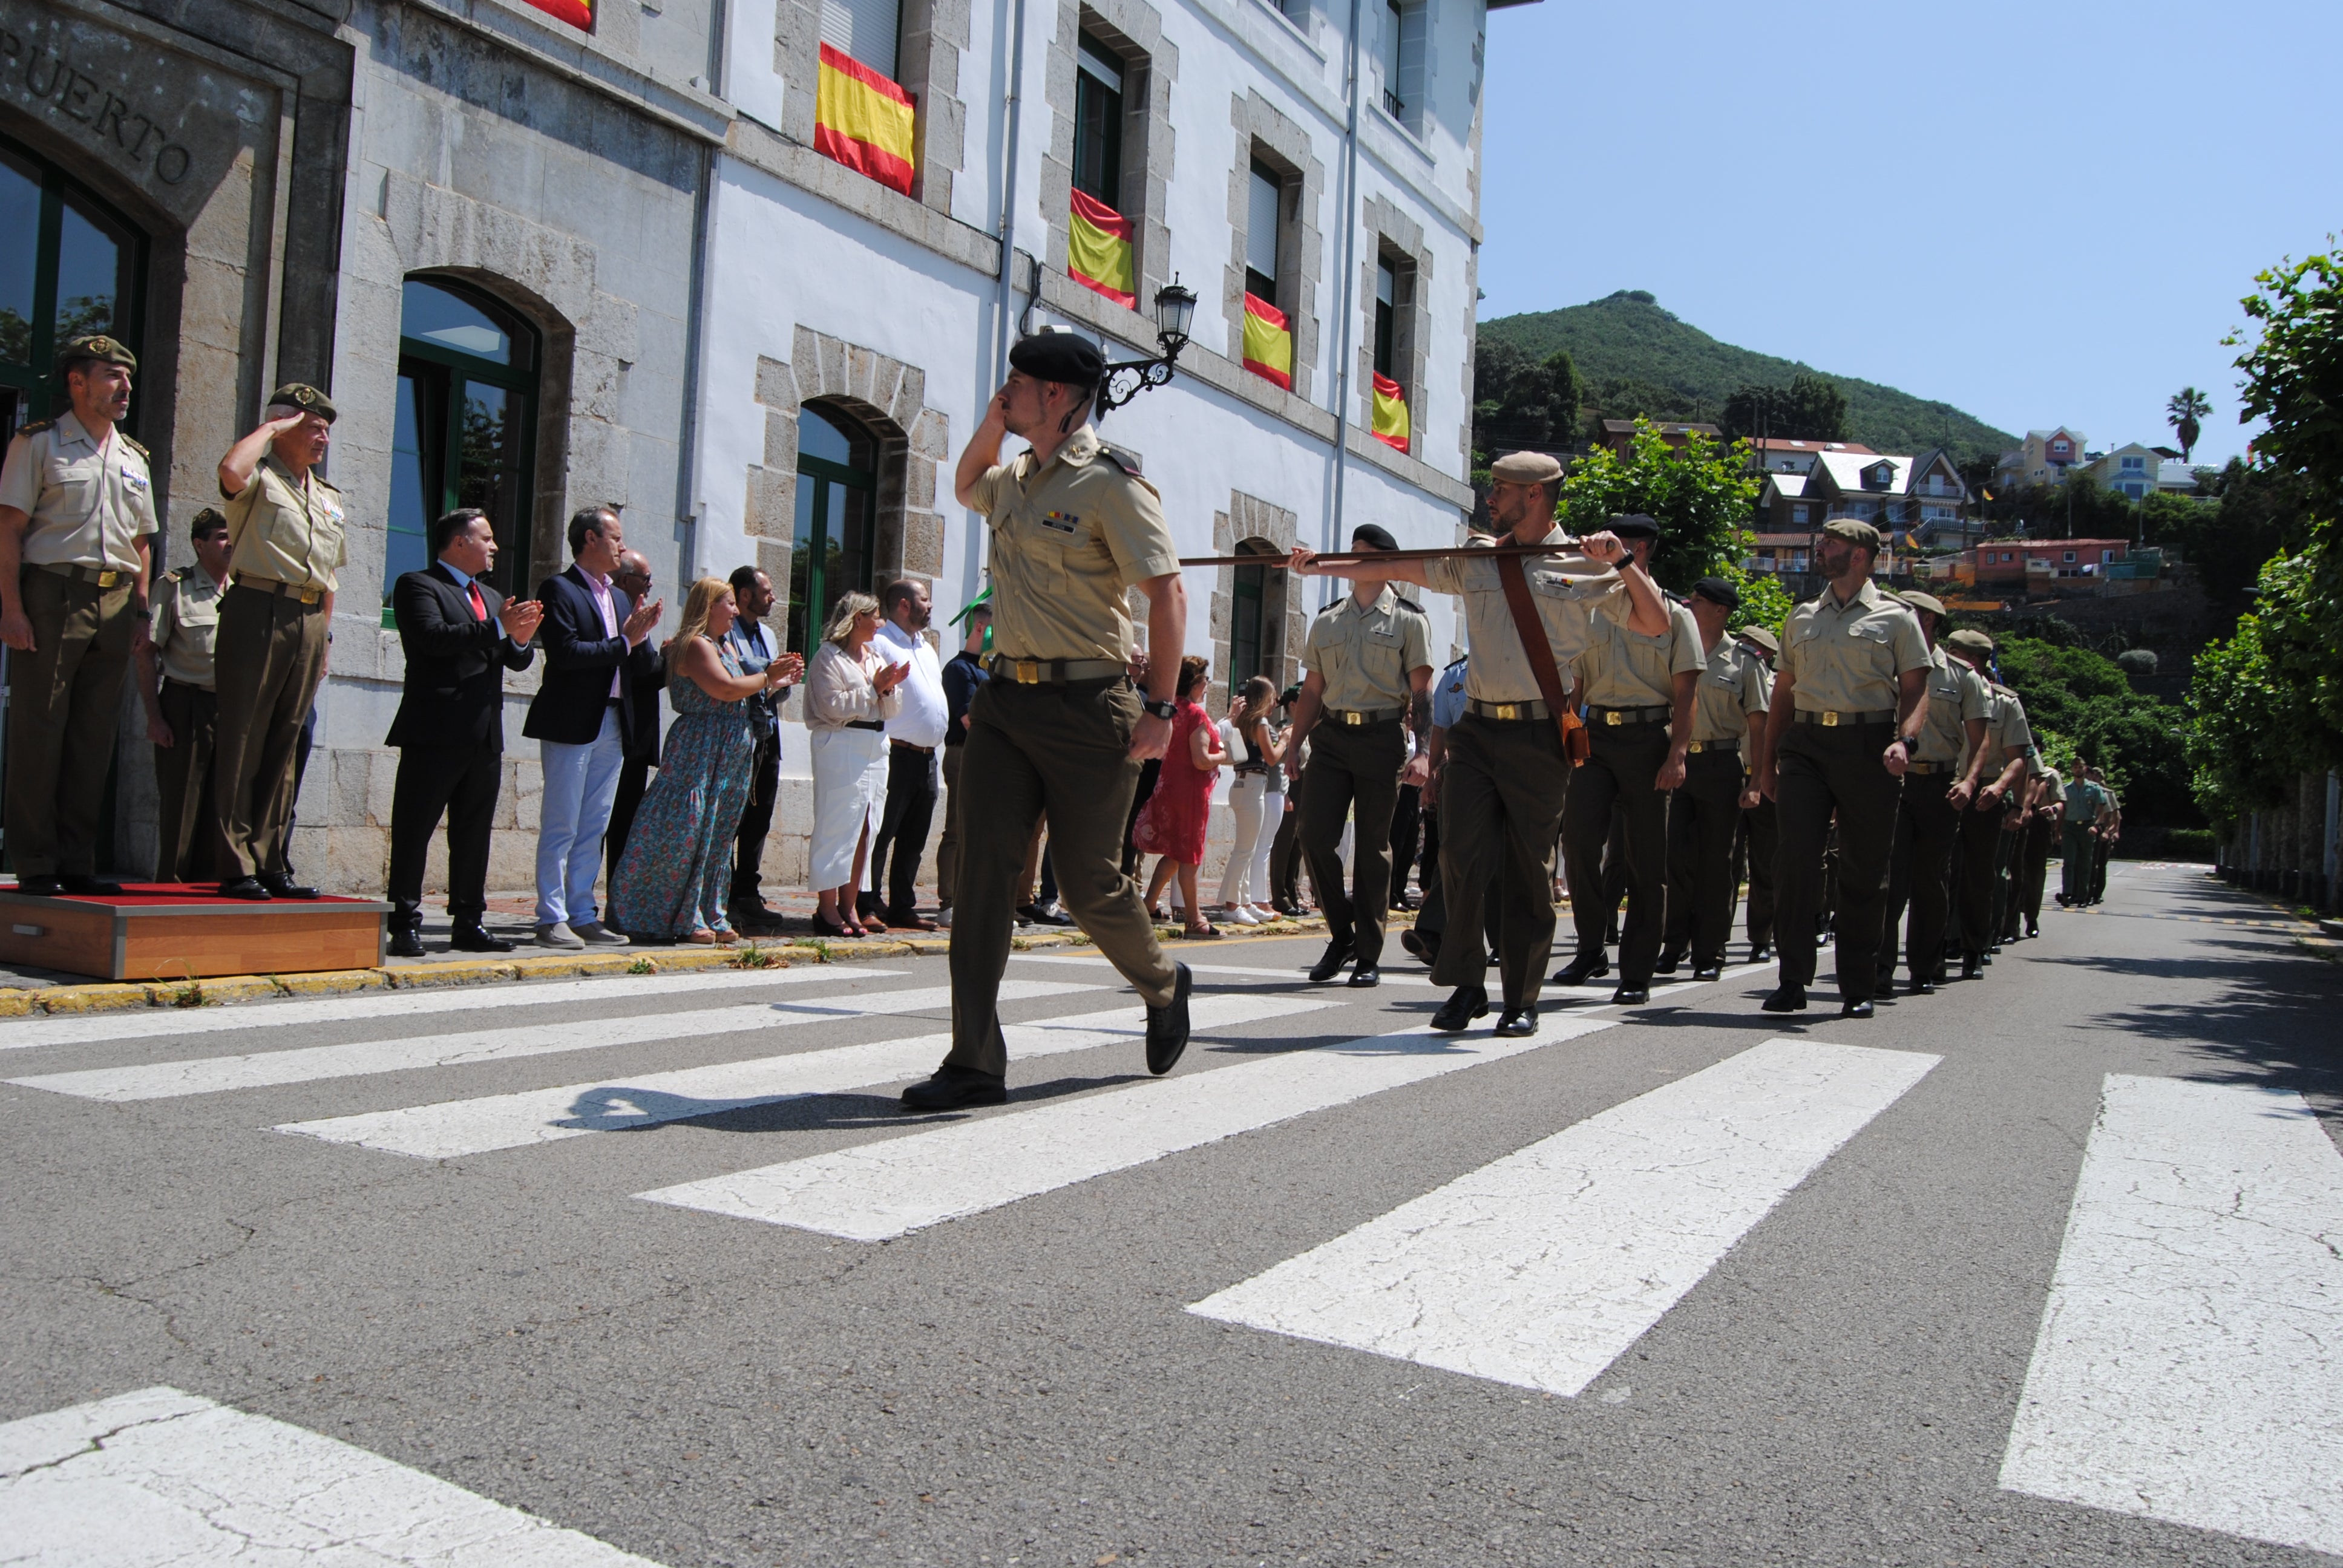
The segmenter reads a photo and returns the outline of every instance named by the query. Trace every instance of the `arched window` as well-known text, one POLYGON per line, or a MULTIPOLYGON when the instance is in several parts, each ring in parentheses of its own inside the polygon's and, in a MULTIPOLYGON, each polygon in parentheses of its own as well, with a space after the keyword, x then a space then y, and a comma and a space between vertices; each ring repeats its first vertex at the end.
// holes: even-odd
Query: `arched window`
POLYGON ((408 277, 403 286, 400 352, 384 580, 384 625, 390 625, 390 588, 399 576, 429 565, 428 531, 433 519, 458 507, 478 507, 488 515, 500 548, 490 585, 508 594, 526 588, 535 467, 534 442, 539 362, 538 334, 519 317, 478 289, 441 277, 408 277))
POLYGON ((796 508, 789 570, 788 648, 810 657, 820 640, 823 624, 838 597, 850 590, 870 591, 874 547, 878 457, 875 440, 842 415, 807 405, 799 414, 796 508))
MULTIPOLYGON (((51 385, 54 354, 71 337, 94 331, 112 334, 136 352, 141 348, 146 246, 143 236, 126 220, 57 169, 16 144, 0 138, 0 443, 24 423, 59 411, 65 406, 63 387, 51 385)), ((141 403, 134 398, 131 426, 135 432, 141 403)))

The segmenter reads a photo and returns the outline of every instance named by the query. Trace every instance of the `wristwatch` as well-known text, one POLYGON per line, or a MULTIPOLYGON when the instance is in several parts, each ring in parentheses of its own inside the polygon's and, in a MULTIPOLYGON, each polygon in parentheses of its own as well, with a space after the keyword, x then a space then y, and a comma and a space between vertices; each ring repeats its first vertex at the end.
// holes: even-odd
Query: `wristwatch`
POLYGON ((1142 708, 1147 714, 1170 721, 1176 719, 1178 711, 1176 704, 1172 701, 1142 698, 1142 708))

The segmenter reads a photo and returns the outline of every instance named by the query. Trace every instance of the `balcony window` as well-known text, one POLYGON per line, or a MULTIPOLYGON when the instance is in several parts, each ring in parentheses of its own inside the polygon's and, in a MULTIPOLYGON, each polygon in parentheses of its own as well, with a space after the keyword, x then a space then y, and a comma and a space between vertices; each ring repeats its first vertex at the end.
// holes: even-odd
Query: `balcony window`
POLYGON ((1284 307, 1277 290, 1281 270, 1283 181, 1277 173, 1258 160, 1252 164, 1247 210, 1245 289, 1266 303, 1284 307))
POLYGON ((1111 208, 1121 209, 1120 179, 1121 166, 1124 85, 1123 63, 1087 33, 1080 38, 1075 88, 1075 139, 1072 177, 1075 187, 1111 208))

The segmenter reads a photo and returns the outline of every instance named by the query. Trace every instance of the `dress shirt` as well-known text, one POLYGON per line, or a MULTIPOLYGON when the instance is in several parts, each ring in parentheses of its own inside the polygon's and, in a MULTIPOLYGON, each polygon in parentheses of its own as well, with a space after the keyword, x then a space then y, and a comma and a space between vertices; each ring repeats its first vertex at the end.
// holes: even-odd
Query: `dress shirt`
POLYGON ((478 596, 475 587, 475 578, 443 558, 437 563, 456 580, 457 586, 463 591, 468 601, 474 604, 481 618, 485 618, 485 598, 478 596))
MULTIPOLYGON (((607 637, 617 638, 622 633, 616 611, 610 578, 584 570, 581 566, 580 575, 584 577, 598 610, 607 637)), ((623 660, 613 670, 609 693, 611 701, 621 700, 621 672, 625 665, 623 660)))
POLYGON ((158 531, 146 450, 115 427, 101 443, 69 410, 52 420, 29 425, 8 442, 5 462, 0 462, 0 504, 25 511, 30 520, 21 541, 21 560, 26 564, 79 565, 135 572, 139 567, 136 540, 158 531))
MULTIPOLYGON (((742 675, 762 675, 777 656, 771 637, 764 622, 743 617, 737 618, 723 638, 723 646, 730 652, 742 675)), ((767 689, 749 699, 750 708, 769 732, 777 733, 777 712, 786 689, 767 689)))
POLYGON ((900 698, 900 709, 888 721, 887 731, 890 740, 931 749, 944 743, 949 716, 939 662, 934 650, 921 635, 903 629, 890 620, 882 620, 873 642, 893 663, 910 662, 910 671, 896 689, 900 698))
POLYGON ((810 732, 839 729, 851 723, 890 720, 900 709, 901 685, 882 695, 876 690, 875 675, 892 661, 873 640, 859 660, 839 643, 825 640, 809 664, 805 694, 805 724, 810 732))

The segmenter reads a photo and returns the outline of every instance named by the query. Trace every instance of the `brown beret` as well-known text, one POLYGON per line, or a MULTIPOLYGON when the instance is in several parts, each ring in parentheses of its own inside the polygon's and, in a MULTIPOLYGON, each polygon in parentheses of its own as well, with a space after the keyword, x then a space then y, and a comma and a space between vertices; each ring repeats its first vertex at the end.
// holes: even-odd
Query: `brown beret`
POLYGON ((1497 459, 1491 468, 1493 481, 1503 483, 1558 483, 1563 477, 1563 468, 1556 459, 1544 453, 1524 451, 1508 454, 1497 459))
POLYGON ((1940 617, 1946 616, 1946 612, 1942 603, 1931 595, 1916 590, 1903 590, 1899 596, 1906 604, 1917 610, 1925 610, 1940 617))
POLYGON ((1763 648, 1770 656, 1778 654, 1780 650, 1779 638, 1772 631, 1761 626, 1753 625, 1742 628, 1736 635, 1763 648))
POLYGON ((1825 537, 1838 538, 1876 553, 1880 547, 1881 539, 1877 529, 1870 524, 1855 518, 1840 518, 1832 519, 1824 526, 1822 532, 1825 537))
POLYGON ((1995 651, 1995 642, 1986 633, 1974 629, 1963 629, 1953 633, 1946 639, 1947 646, 1966 651, 1990 657, 1995 651))
POLYGON ((190 519, 189 529, 191 537, 200 537, 215 528, 225 528, 227 525, 224 514, 216 508, 206 507, 198 510, 190 519))
POLYGON ((290 407, 317 417, 331 424, 337 418, 337 409, 331 401, 322 391, 307 384, 288 383, 278 387, 268 398, 269 407, 290 407))
POLYGON ((102 334, 81 336, 72 338, 58 351, 55 362, 55 373, 61 376, 73 367, 88 363, 111 363, 136 372, 138 361, 129 349, 116 338, 102 334))

